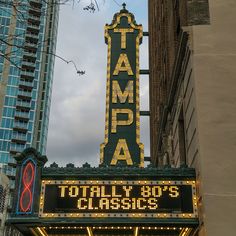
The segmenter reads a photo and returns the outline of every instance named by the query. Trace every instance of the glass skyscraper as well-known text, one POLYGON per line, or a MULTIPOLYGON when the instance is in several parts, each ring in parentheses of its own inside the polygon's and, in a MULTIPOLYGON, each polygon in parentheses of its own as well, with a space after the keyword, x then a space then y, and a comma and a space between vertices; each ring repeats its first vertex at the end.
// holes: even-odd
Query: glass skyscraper
POLYGON ((58 22, 59 6, 56 0, 42 1, 44 0, 4 0, 0 2, 0 123, 0 170, 10 178, 12 187, 14 186, 15 166, 15 161, 13 156, 22 151, 28 147, 34 147, 44 155, 46 147, 52 85, 58 22))

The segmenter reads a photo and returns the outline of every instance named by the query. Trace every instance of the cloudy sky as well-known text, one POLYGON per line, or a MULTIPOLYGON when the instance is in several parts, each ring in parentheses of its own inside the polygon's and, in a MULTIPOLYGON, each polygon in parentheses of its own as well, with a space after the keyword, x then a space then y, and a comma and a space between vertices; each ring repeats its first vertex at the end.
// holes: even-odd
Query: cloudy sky
MULTIPOLYGON (((58 59, 56 60, 50 117, 50 121, 48 137, 47 156, 49 160, 48 164, 56 161, 60 166, 64 166, 68 163, 72 163, 76 166, 80 166, 86 162, 93 166, 97 166, 99 162, 99 146, 104 141, 105 117, 105 96, 106 74, 106 64, 107 46, 104 41, 104 25, 111 22, 113 15, 121 9, 120 5, 122 4, 124 0, 98 0, 99 4, 99 10, 92 14, 82 9, 91 0, 75 0, 74 6, 70 5, 62 6, 60 12, 59 28, 57 46, 57 55, 62 56, 68 60, 74 60, 78 69, 87 71, 85 75, 79 76, 76 72, 72 64, 67 64, 58 59)), ((127 5, 127 9, 135 15, 137 23, 143 25, 144 31, 147 31, 147 0, 126 0, 127 5)), ((149 156, 149 120, 146 116, 141 119, 141 139, 145 146, 145 155, 149 156)), ((140 92, 141 96, 141 110, 148 110, 148 76, 141 76, 140 80, 141 84, 140 92)), ((140 48, 140 57, 141 69, 148 68, 148 41, 145 36, 143 42, 140 48)))

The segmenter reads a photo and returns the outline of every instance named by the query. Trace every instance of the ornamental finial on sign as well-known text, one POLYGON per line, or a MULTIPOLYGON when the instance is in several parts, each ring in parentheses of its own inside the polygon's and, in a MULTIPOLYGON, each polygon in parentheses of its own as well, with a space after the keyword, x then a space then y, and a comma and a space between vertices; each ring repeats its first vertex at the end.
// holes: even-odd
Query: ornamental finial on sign
POLYGON ((123 6, 123 10, 126 10, 126 3, 123 3, 122 6, 123 6))

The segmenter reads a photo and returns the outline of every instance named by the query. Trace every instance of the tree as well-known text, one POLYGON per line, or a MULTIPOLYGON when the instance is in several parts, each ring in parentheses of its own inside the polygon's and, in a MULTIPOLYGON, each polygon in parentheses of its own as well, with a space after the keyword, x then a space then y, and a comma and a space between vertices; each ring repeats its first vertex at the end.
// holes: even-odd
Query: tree
MULTIPOLYGON (((25 36, 24 33, 9 32, 8 34, 0 34, 0 58, 7 60, 11 65, 13 65, 19 69, 21 69, 20 61, 15 61, 14 54, 21 50, 26 49, 25 41, 19 39, 25 36), (14 50, 11 49, 14 48, 14 50)), ((0 0, 0 8, 4 14, 9 15, 13 13, 14 21, 9 24, 18 24, 27 25, 27 20, 26 13, 29 7, 34 7, 31 4, 31 0, 0 0)), ((45 3, 46 7, 55 7, 55 5, 75 4, 75 0, 39 0, 39 4, 45 3)), ((77 74, 81 75, 85 74, 85 71, 79 70, 77 66, 73 60, 69 60, 61 56, 49 51, 45 51, 41 50, 42 53, 50 54, 58 58, 62 61, 68 64, 72 63, 77 73, 77 74)), ((42 41, 37 43, 38 48, 43 48, 43 44, 48 42, 51 38, 46 38, 42 41)), ((40 13, 43 15, 47 14, 46 8, 40 13)), ((4 30, 4 25, 0 27, 0 31, 4 30)), ((88 7, 93 3, 91 3, 88 7)))
MULTIPOLYGON (((18 37, 24 36, 23 35, 14 33, 12 34, 8 34, 5 38, 0 36, 0 58, 3 58, 7 60, 13 65, 20 69, 20 65, 15 61, 11 59, 12 53, 17 53, 17 49, 25 49, 24 43, 19 43, 21 44, 16 43, 18 37), (8 46, 17 48, 15 51, 7 51, 3 50, 8 46)), ((3 7, 2 10, 6 12, 13 10, 15 16, 17 20, 21 22, 26 24, 27 19, 24 13, 30 5, 31 0, 0 0, 0 8, 3 7)), ((48 6, 58 5, 63 6, 61 5, 71 4, 73 9, 75 4, 82 4, 82 0, 39 0, 39 2, 44 3, 48 6)), ((90 0, 89 4, 87 3, 83 6, 83 10, 93 13, 100 10, 100 6, 101 2, 102 1, 104 5, 106 0, 102 0, 98 2, 98 0, 90 0)), ((53 55, 62 61, 68 64, 72 63, 77 73, 77 74, 81 75, 85 74, 85 71, 79 70, 77 65, 75 64, 73 60, 69 60, 60 55, 58 55, 52 52, 46 52, 53 55)), ((117 0, 113 0, 114 3, 121 7, 121 4, 118 3, 117 0)), ((46 42, 51 39, 45 39, 42 43, 46 42)), ((42 12, 42 14, 46 14, 46 12, 42 12)), ((40 52, 45 53, 44 50, 40 52)), ((42 46, 41 44, 37 46, 42 46)))

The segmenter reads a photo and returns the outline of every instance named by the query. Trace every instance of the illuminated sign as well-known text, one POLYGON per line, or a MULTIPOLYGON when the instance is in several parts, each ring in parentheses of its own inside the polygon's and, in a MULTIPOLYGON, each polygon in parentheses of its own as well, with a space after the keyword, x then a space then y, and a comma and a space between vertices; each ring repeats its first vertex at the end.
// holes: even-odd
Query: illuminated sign
POLYGON ((35 178, 35 174, 36 166, 34 162, 31 158, 27 159, 26 159, 22 166, 20 179, 20 183, 18 193, 17 212, 17 214, 30 214, 32 211, 34 191, 35 178))
POLYGON ((43 181, 42 184, 40 208, 39 216, 44 217, 158 217, 187 218, 197 218, 196 190, 195 181, 142 181, 144 180, 126 181, 123 180, 115 181, 106 180, 92 181, 83 180, 79 181, 67 181, 54 180, 50 181, 43 181))
POLYGON ((140 128, 139 75, 139 46, 142 40, 142 26, 136 24, 133 14, 130 13, 126 10, 122 10, 120 13, 116 14, 111 25, 105 25, 105 38, 108 45, 108 53, 106 103, 105 140, 100 149, 100 159, 102 164, 114 166, 119 165, 144 167, 144 147, 140 140, 140 128))

